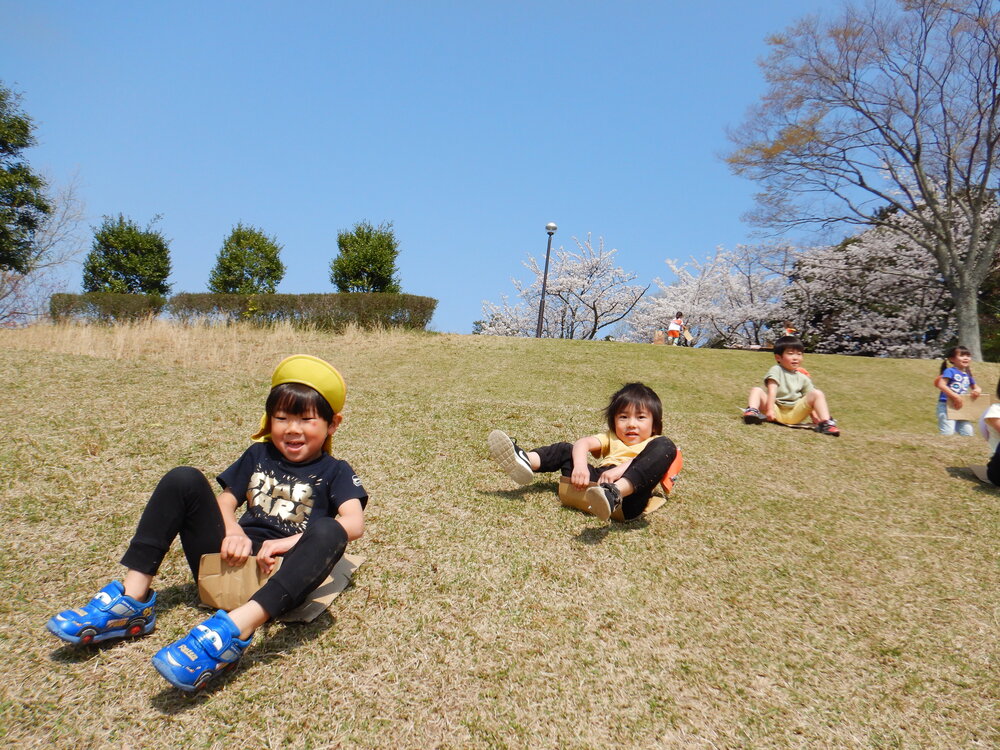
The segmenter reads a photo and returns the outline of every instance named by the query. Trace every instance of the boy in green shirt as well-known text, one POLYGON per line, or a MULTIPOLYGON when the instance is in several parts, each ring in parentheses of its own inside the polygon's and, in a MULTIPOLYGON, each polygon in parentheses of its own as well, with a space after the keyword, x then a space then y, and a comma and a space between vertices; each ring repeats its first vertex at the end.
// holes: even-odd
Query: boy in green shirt
POLYGON ((774 421, 788 425, 799 424, 811 416, 817 432, 838 437, 840 432, 830 414, 824 393, 815 388, 808 374, 801 367, 804 349, 801 340, 794 336, 782 336, 775 342, 774 353, 777 364, 770 369, 764 379, 765 389, 755 386, 750 390, 747 407, 742 414, 745 424, 759 424, 764 421, 774 421))

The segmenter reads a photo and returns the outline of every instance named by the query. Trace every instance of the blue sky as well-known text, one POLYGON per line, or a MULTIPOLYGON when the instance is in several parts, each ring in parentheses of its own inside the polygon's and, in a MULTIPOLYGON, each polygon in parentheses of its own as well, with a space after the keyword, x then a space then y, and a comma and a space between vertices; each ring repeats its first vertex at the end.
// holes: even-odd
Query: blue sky
POLYGON ((670 277, 665 258, 703 257, 719 246, 752 241, 754 229, 740 219, 752 203, 753 183, 731 175, 719 156, 727 150, 726 127, 737 125, 764 85, 755 61, 766 52, 765 37, 824 5, 817 0, 613 2, 270 2, 150 3, 0 0, 0 81, 23 95, 22 106, 36 121, 39 145, 29 153, 30 164, 60 184, 76 177, 91 225, 121 212, 144 224, 156 214, 171 245, 173 291, 204 291, 219 248, 232 227, 242 220, 278 237, 287 271, 279 292, 334 292, 328 276, 337 232, 361 220, 393 222, 401 247, 399 266, 404 291, 438 298, 434 330, 468 333, 484 301, 513 293, 510 277, 527 278, 522 260, 544 254, 547 221, 560 225, 553 246, 575 247, 571 237, 601 236, 643 283, 670 277))

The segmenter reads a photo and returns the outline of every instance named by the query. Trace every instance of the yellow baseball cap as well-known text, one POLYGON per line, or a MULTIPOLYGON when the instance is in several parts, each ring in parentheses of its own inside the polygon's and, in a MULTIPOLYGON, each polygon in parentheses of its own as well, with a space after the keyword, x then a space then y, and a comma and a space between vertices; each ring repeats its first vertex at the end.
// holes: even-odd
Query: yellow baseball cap
MULTIPOLYGON (((300 354, 290 356, 280 362, 272 373, 271 388, 287 383, 299 383, 313 388, 326 400, 335 414, 339 414, 343 409, 346 396, 346 384, 339 371, 327 362, 315 356, 300 354)), ((266 412, 262 416, 259 430, 250 438, 261 443, 268 440, 271 436, 266 412)), ((332 440, 328 438, 324 446, 325 450, 329 453, 332 440)))

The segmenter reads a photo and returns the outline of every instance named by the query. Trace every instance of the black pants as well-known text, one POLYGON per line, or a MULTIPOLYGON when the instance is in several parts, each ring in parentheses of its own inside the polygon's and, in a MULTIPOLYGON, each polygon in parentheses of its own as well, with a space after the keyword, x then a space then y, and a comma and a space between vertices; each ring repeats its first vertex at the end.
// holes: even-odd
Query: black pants
MULTIPOLYGON (((651 441, 631 462, 621 477, 630 481, 634 489, 633 494, 623 499, 622 506, 623 515, 626 520, 638 517, 645 509, 654 489, 676 457, 677 449, 673 442, 665 436, 658 436, 651 441)), ((560 471, 563 476, 571 476, 573 467, 571 443, 563 442, 532 449, 541 458, 538 473, 560 471)), ((591 481, 596 482, 599 476, 611 467, 601 467, 589 466, 591 481)))
MULTIPOLYGON (((201 556, 207 553, 219 553, 225 533, 225 525, 212 488, 202 472, 190 467, 178 467, 167 473, 160 481, 149 499, 130 544, 120 562, 129 568, 149 575, 155 575, 175 538, 179 535, 183 549, 193 576, 197 580, 201 556)), ((345 529, 334 518, 324 517, 310 520, 303 535, 293 548, 283 555, 284 559, 280 568, 252 598, 273 618, 293 609, 306 600, 309 594, 323 582, 345 551, 348 540, 345 529)), ((259 550, 264 539, 251 539, 255 555, 259 550)))
POLYGON ((1000 448, 999 446, 988 463, 987 468, 987 478, 994 484, 1000 486, 1000 448))

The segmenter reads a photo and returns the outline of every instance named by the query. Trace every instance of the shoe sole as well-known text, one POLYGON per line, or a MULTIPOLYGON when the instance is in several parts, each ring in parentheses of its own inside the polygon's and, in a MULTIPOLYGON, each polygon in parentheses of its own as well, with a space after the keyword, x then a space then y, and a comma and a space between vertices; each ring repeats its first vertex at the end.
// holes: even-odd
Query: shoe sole
POLYGON ((589 512, 605 523, 609 521, 611 513, 610 505, 603 490, 599 487, 589 487, 584 494, 584 498, 588 505, 589 512))
POLYGON ((743 415, 743 420, 745 424, 750 425, 755 425, 760 424, 764 421, 763 418, 759 417, 755 415, 743 415))
POLYGON ((155 628, 155 620, 146 624, 140 633, 130 634, 127 628, 111 630, 95 634, 90 640, 86 641, 80 636, 73 636, 61 631, 51 620, 45 625, 48 631, 63 641, 76 645, 91 645, 114 639, 136 638, 145 636, 152 632, 155 628))
POLYGON ((173 686, 178 689, 185 692, 195 692, 203 689, 212 681, 221 675, 235 668, 239 662, 239 660, 227 664, 219 669, 210 671, 209 677, 204 677, 209 670, 204 671, 199 675, 199 679, 192 685, 179 682, 173 674, 171 665, 160 657, 154 656, 151 660, 153 665, 162 677, 173 686))
POLYGON ((178 682, 172 673, 171 666, 166 662, 157 656, 153 656, 151 662, 161 676, 169 683, 176 688, 186 692, 194 692, 196 687, 192 685, 188 685, 178 682))
POLYGON ((488 435, 488 446, 493 458, 504 472, 514 481, 521 485, 526 485, 533 481, 534 473, 530 468, 526 468, 518 459, 514 449, 514 443, 503 431, 495 430, 488 435))

